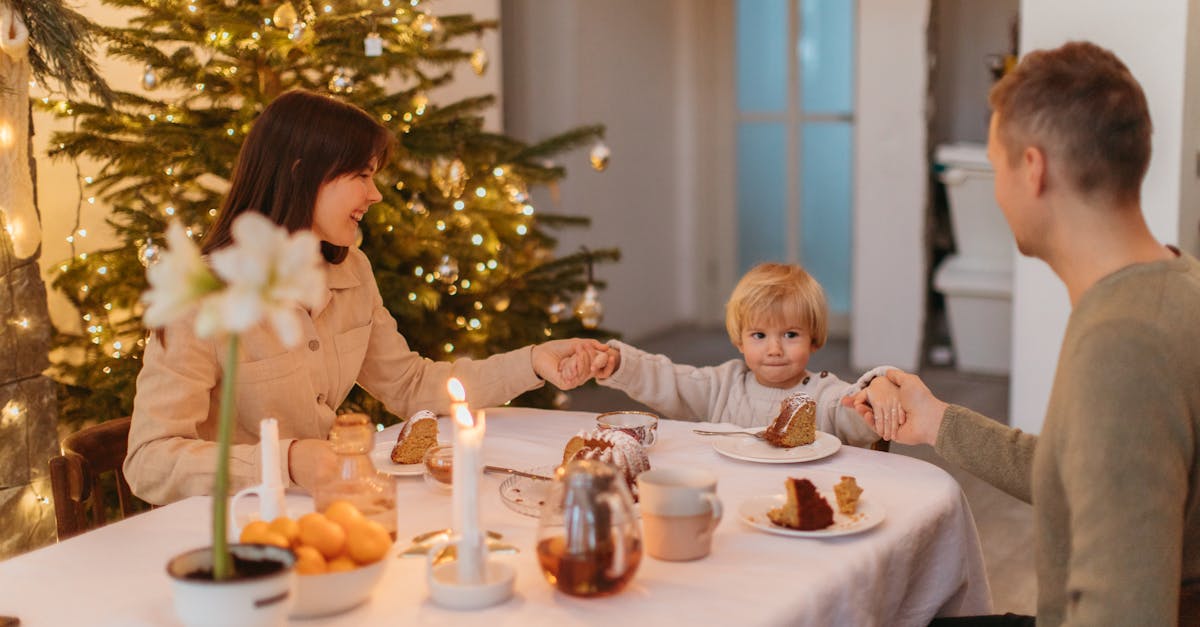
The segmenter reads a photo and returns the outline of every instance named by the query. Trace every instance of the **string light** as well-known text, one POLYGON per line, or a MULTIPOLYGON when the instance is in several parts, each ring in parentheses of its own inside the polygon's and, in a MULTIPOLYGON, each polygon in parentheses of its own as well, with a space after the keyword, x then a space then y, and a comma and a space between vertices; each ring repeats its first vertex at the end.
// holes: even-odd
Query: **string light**
POLYGON ((465 209, 465 203, 461 200, 457 200, 453 203, 453 207, 455 211, 461 211, 465 209))
POLYGON ((528 229, 525 224, 521 224, 516 227, 516 231, 518 234, 523 236, 527 233, 528 229))

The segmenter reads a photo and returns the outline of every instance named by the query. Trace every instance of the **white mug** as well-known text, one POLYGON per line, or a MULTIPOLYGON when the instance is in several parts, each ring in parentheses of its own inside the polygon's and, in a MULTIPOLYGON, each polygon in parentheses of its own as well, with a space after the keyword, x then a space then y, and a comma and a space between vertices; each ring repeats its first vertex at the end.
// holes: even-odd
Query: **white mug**
POLYGON ((640 474, 637 479, 645 545, 648 554, 658 559, 672 561, 694 560, 707 556, 711 549, 712 534, 723 515, 723 507, 716 493, 717 475, 707 470, 688 468, 655 468, 640 474))

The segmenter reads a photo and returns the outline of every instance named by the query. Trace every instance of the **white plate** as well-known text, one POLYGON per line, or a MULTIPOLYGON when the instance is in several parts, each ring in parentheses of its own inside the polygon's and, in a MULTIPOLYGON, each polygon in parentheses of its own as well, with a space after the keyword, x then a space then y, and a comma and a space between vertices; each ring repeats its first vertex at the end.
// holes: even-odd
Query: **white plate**
POLYGON ((786 495, 762 495, 749 498, 743 501, 738 509, 739 517, 742 521, 757 529, 774 534, 797 537, 833 537, 863 532, 879 524, 885 518, 885 511, 882 506, 868 500, 859 499, 856 514, 846 515, 839 512, 836 507, 836 500, 833 494, 822 493, 834 510, 834 523, 829 527, 818 530, 804 531, 778 526, 771 522, 767 516, 768 511, 786 502, 786 495))
POLYGON ((791 463, 811 461, 830 456, 840 449, 841 441, 833 435, 820 431, 816 431, 816 439, 812 444, 790 448, 779 448, 761 439, 744 436, 708 436, 716 439, 712 446, 718 453, 736 459, 764 463, 791 463))
POLYGON ((386 474, 400 476, 419 476, 423 474, 424 467, 423 463, 407 464, 398 464, 391 461, 391 452, 395 445, 395 442, 381 442, 374 447, 369 456, 377 470, 386 474))

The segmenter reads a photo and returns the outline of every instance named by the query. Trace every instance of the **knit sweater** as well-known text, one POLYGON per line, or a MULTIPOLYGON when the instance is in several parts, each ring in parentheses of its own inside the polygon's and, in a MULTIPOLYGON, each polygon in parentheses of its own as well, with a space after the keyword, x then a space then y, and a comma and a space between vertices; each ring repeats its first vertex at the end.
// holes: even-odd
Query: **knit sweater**
POLYGON ((1200 585, 1200 461, 1197 451, 1200 408, 1200 262, 1184 254, 1175 259, 1127 267, 1102 279, 1081 297, 1069 319, 1041 436, 1037 437, 1004 426, 956 405, 946 409, 935 447, 946 458, 1034 506, 1039 625, 1149 625, 1194 624, 1198 617, 1195 591, 1200 585))
POLYGON ((743 360, 735 359, 713 367, 697 367, 675 364, 666 356, 647 353, 627 344, 613 340, 609 345, 620 350, 620 364, 611 377, 597 381, 602 385, 623 391, 636 401, 646 404, 668 418, 695 421, 726 422, 745 427, 767 426, 780 412, 782 401, 795 392, 802 391, 813 397, 817 404, 816 428, 836 436, 848 444, 865 447, 878 440, 878 436, 854 410, 839 405, 843 396, 858 392, 876 376, 884 375, 888 367, 879 367, 867 372, 853 384, 846 383, 828 371, 808 372, 799 384, 790 388, 773 388, 759 384, 743 360))

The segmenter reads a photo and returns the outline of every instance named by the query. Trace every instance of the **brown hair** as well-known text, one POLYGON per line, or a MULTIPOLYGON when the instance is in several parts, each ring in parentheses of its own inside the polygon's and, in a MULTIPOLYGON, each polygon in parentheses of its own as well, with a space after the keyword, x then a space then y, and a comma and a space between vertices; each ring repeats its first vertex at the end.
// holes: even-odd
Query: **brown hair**
MULTIPOLYGON (((317 192, 323 184, 345 174, 366 169, 374 162, 376 168, 384 167, 392 147, 393 135, 369 114, 356 106, 305 90, 294 90, 282 94, 267 106, 255 122, 240 151, 231 181, 231 186, 215 222, 202 243, 202 252, 206 254, 229 244, 232 240, 231 227, 235 218, 244 211, 257 211, 291 232, 311 228, 317 192)), ((322 253, 328 262, 339 263, 345 259, 349 249, 322 242, 322 253)))
POLYGON ((740 348, 742 340, 741 336, 747 326, 771 320, 785 321, 806 329, 812 341, 813 349, 819 349, 824 345, 827 335, 828 306, 823 290, 818 282, 800 266, 791 264, 763 263, 754 267, 743 276, 735 287, 726 306, 726 329, 734 345, 740 348))
POLYGON ((1032 51, 991 89, 989 101, 997 116, 997 132, 1013 166, 1027 146, 1034 146, 1042 150, 1053 168, 1057 167, 1077 192, 1085 195, 1102 194, 1118 202, 1136 201, 1150 160, 1152 127, 1145 95, 1130 71, 1112 52, 1088 42, 1070 42, 1056 49, 1032 51))

